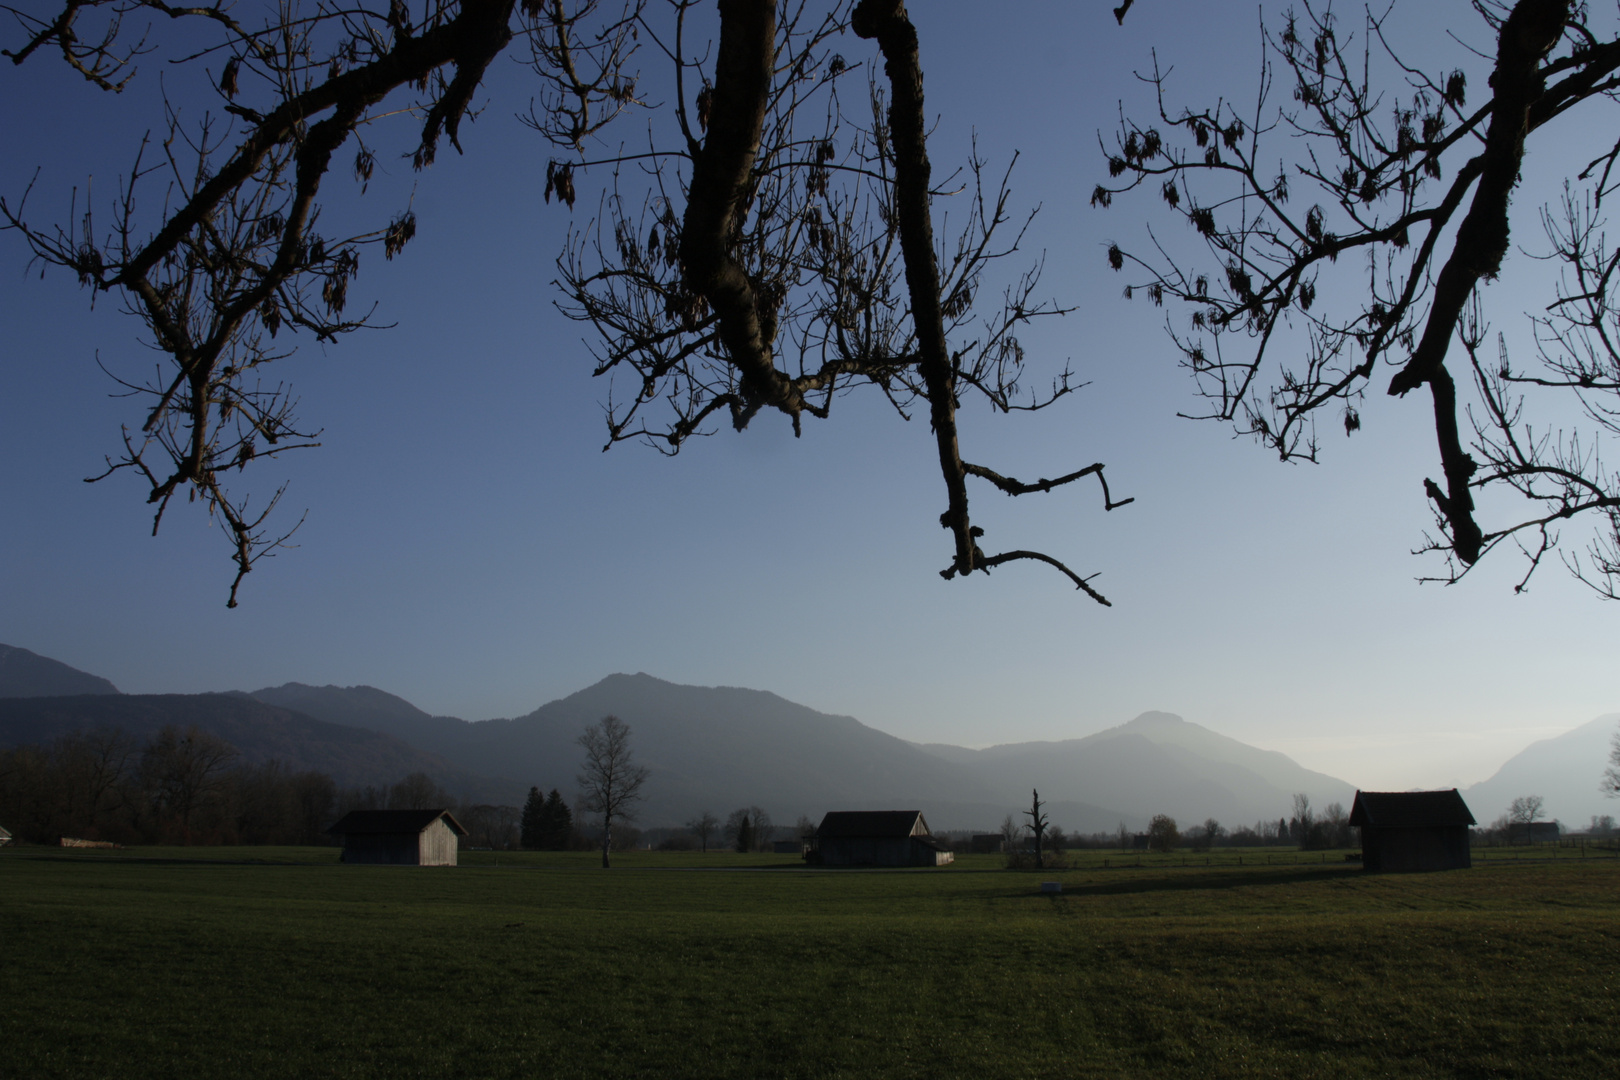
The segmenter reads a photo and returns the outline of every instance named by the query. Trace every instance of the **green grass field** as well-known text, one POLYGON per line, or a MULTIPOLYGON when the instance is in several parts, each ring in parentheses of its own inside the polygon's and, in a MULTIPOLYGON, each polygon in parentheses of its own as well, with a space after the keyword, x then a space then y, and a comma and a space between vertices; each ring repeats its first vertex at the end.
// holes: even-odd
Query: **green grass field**
POLYGON ((588 855, 465 853, 458 869, 342 867, 332 849, 141 849, 87 852, 0 849, 0 1076, 11 1077, 766 1077, 773 1076, 1060 1077, 1615 1077, 1620 1062, 1620 859, 1491 860, 1467 872, 1373 877, 1343 863, 1342 853, 1285 864, 1120 865, 1118 854, 1086 852, 1076 869, 1047 874, 1000 871, 988 856, 937 871, 805 872, 790 857, 635 853, 603 873, 588 855), (1064 882, 1062 897, 1039 895, 1041 879, 1064 882))

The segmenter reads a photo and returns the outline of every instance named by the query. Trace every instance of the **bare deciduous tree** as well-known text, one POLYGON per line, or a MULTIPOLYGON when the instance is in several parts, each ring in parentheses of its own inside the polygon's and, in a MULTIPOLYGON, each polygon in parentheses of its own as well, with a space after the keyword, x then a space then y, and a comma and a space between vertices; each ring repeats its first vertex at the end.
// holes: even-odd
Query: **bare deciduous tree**
POLYGON ((455 800, 443 787, 428 774, 418 771, 410 774, 389 788, 387 802, 388 809, 444 809, 455 805, 455 800))
POLYGON ((720 824, 719 820, 708 811, 704 810, 696 817, 686 822, 685 827, 699 838, 702 853, 706 853, 709 838, 715 834, 720 824))
POLYGON ((178 825, 181 837, 189 844, 197 810, 219 793, 227 772, 238 756, 236 749, 218 737, 193 727, 182 731, 173 725, 166 725, 143 750, 139 767, 141 780, 157 813, 178 825))
POLYGON ((1315 814, 1308 793, 1297 793, 1292 796, 1292 815, 1291 824, 1296 821, 1302 838, 1308 834, 1310 829, 1315 822, 1315 814))
POLYGON ((1021 829, 1011 814, 1006 814, 1000 827, 999 832, 1003 852, 1009 855, 1017 850, 1021 829))
POLYGON ((1620 797, 1620 730, 1611 738, 1611 747, 1608 766, 1605 771, 1601 785, 1601 790, 1609 797, 1620 797))
POLYGON ((1514 798, 1509 806, 1508 817, 1513 824, 1527 826, 1540 819, 1545 801, 1543 797, 1538 795, 1529 795, 1514 798))
POLYGON ((720 0, 718 39, 694 45, 688 19, 696 0, 602 8, 597 0, 366 0, 343 7, 287 0, 254 24, 221 7, 176 8, 161 0, 42 0, 19 14, 28 39, 8 54, 18 64, 54 52, 93 85, 115 92, 134 77, 134 58, 164 45, 167 28, 183 24, 169 57, 232 119, 185 126, 171 105, 162 142, 137 152, 106 225, 91 206, 55 230, 30 223, 23 201, 0 204, 5 226, 20 231, 38 260, 70 269, 88 289, 120 295, 165 360, 155 377, 117 376, 148 408, 106 471, 138 474, 155 508, 154 531, 177 493, 199 499, 226 524, 236 566, 230 605, 245 574, 287 538, 267 523, 280 494, 256 507, 225 483, 255 460, 317 443, 295 418, 295 398, 268 370, 299 337, 331 342, 368 321, 345 312, 349 286, 368 247, 394 259, 417 232, 411 209, 347 229, 323 224, 321 190, 342 152, 363 192, 396 124, 409 123, 414 168, 431 166, 442 138, 461 150, 460 125, 490 63, 519 40, 541 89, 525 118, 556 150, 543 189, 572 211, 586 172, 610 170, 599 215, 575 227, 559 263, 564 312, 594 329, 597 374, 608 377, 608 443, 636 438, 674 454, 718 417, 740 431, 764 410, 785 415, 797 433, 805 417, 825 417, 841 392, 869 385, 905 417, 926 411, 946 492, 940 521, 953 537, 947 579, 1026 559, 1051 564, 1101 604, 1103 596, 1058 558, 1024 548, 985 553, 967 503, 970 479, 1021 496, 1096 477, 1109 511, 1133 500, 1112 500, 1100 461, 1027 483, 964 456, 960 401, 975 394, 1000 413, 1042 409, 1076 390, 1065 367, 1032 392, 1018 332, 1033 320, 1069 310, 1038 296, 1039 262, 997 292, 992 272, 1019 249, 1030 220, 1012 214, 1006 178, 974 156, 962 171, 963 231, 936 244, 931 205, 939 194, 928 153, 917 34, 900 0, 778 5, 774 0, 720 0), (605 125, 629 108, 648 116, 648 149, 589 159, 605 125), (887 81, 870 76, 851 119, 841 91, 864 66, 831 48, 845 32, 876 45, 887 81), (653 109, 632 62, 643 45, 669 65, 653 109), (167 198, 136 199, 154 185, 167 185, 167 198))
POLYGON ((1042 804, 1038 795, 1038 790, 1032 789, 1032 805, 1030 810, 1022 811, 1023 815, 1030 819, 1026 826, 1033 838, 1035 865, 1038 870, 1044 868, 1044 843, 1049 823, 1047 815, 1042 811, 1042 804))
POLYGON ((1604 202, 1614 191, 1620 144, 1593 147, 1590 162, 1552 191, 1536 191, 1548 246, 1525 254, 1548 259, 1546 306, 1529 316, 1536 358, 1514 361, 1503 336, 1487 349, 1491 283, 1510 250, 1509 205, 1530 154, 1550 142, 1552 121, 1579 115, 1590 132, 1612 129, 1611 103, 1620 84, 1620 38, 1612 17, 1570 0, 1475 0, 1478 67, 1471 73, 1422 58, 1428 42, 1403 50, 1386 34, 1394 4, 1367 10, 1359 25, 1337 18, 1329 5, 1306 1, 1263 35, 1265 54, 1252 110, 1229 97, 1191 108, 1172 106, 1168 74, 1155 63, 1149 76, 1159 105, 1153 120, 1125 120, 1108 154, 1110 181, 1096 187, 1091 200, 1102 207, 1131 189, 1153 190, 1190 226, 1203 254, 1188 254, 1173 238, 1155 234, 1149 246, 1107 249, 1111 266, 1137 274, 1125 291, 1178 305, 1167 316, 1169 333, 1211 409, 1204 416, 1229 422, 1287 459, 1318 457, 1317 420, 1326 413, 1349 434, 1360 430, 1381 363, 1393 366, 1388 395, 1427 391, 1439 453, 1440 479, 1424 479, 1437 530, 1422 547, 1446 558, 1439 580, 1454 582, 1491 549, 1511 541, 1527 559, 1521 591, 1570 519, 1584 517, 1596 525, 1587 553, 1564 556, 1576 575, 1612 600, 1620 583, 1620 480, 1601 452, 1620 431, 1620 280, 1605 231, 1604 202), (1484 523, 1476 494, 1502 492, 1482 505, 1496 521, 1484 523), (1275 104, 1278 89, 1291 94, 1293 104, 1275 104))
POLYGON ((585 760, 576 779, 581 788, 579 806, 584 812, 601 815, 602 868, 609 868, 614 820, 632 821, 635 817, 635 806, 642 797, 640 792, 649 775, 647 768, 635 764, 630 745, 630 728, 616 716, 608 715, 586 729, 576 740, 585 752, 585 760))

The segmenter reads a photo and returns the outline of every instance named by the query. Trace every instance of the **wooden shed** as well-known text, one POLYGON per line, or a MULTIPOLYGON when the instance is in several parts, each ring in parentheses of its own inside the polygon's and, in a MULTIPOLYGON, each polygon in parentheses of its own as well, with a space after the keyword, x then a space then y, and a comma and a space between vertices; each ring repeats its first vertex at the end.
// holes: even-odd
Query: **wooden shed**
POLYGON ((349 863, 436 866, 453 866, 457 864, 458 838, 467 835, 467 831, 446 808, 416 810, 382 810, 352 811, 326 830, 328 834, 343 837, 342 862, 349 863))
POLYGON ((812 861, 828 866, 937 866, 952 863, 954 854, 932 835, 920 811, 850 811, 826 813, 817 831, 810 855, 812 861))
POLYGON ((1468 828, 1476 822, 1456 789, 1437 791, 1397 792, 1357 792, 1348 823, 1361 829, 1364 869, 1375 872, 1422 871, 1468 868, 1472 865, 1468 828))

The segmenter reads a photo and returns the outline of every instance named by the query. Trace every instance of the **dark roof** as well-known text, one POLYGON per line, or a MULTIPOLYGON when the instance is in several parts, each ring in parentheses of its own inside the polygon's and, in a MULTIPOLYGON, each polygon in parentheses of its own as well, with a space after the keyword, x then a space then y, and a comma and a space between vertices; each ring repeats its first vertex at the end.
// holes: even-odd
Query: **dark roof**
POLYGON ((1357 792, 1349 823, 1354 826, 1405 827, 1470 826, 1475 820, 1456 788, 1439 791, 1396 792, 1357 792))
POLYGON ((457 836, 468 835, 467 831, 446 808, 413 810, 377 810, 351 811, 325 831, 332 835, 355 834, 418 834, 441 817, 457 836))
MULTIPOLYGON (((875 837, 900 838, 910 836, 921 818, 921 812, 916 810, 901 811, 869 811, 827 812, 817 830, 817 838, 875 837)), ((924 835, 929 834, 926 822, 922 820, 920 832, 924 835)))

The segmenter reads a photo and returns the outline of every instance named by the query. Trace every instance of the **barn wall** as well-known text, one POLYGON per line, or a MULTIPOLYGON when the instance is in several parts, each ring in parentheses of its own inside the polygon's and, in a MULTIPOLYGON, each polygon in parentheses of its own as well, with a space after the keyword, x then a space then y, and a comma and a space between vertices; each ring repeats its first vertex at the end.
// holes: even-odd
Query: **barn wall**
POLYGON ((415 834, 347 834, 344 838, 342 861, 348 863, 399 865, 417 865, 420 857, 418 838, 415 834))
POLYGON ((840 837, 823 839, 818 844, 824 866, 932 866, 948 864, 954 860, 954 853, 937 851, 927 845, 915 842, 908 837, 840 837))
POLYGON ((459 840, 453 830, 440 817, 423 830, 419 838, 420 865, 429 866, 457 866, 459 840))
POLYGON ((1466 868, 1471 867, 1471 855, 1466 826, 1417 828, 1377 828, 1363 827, 1363 865, 1368 870, 1378 872, 1427 871, 1466 868))
POLYGON ((819 845, 824 865, 835 866, 909 866, 911 842, 909 837, 837 837, 822 840, 819 845))

